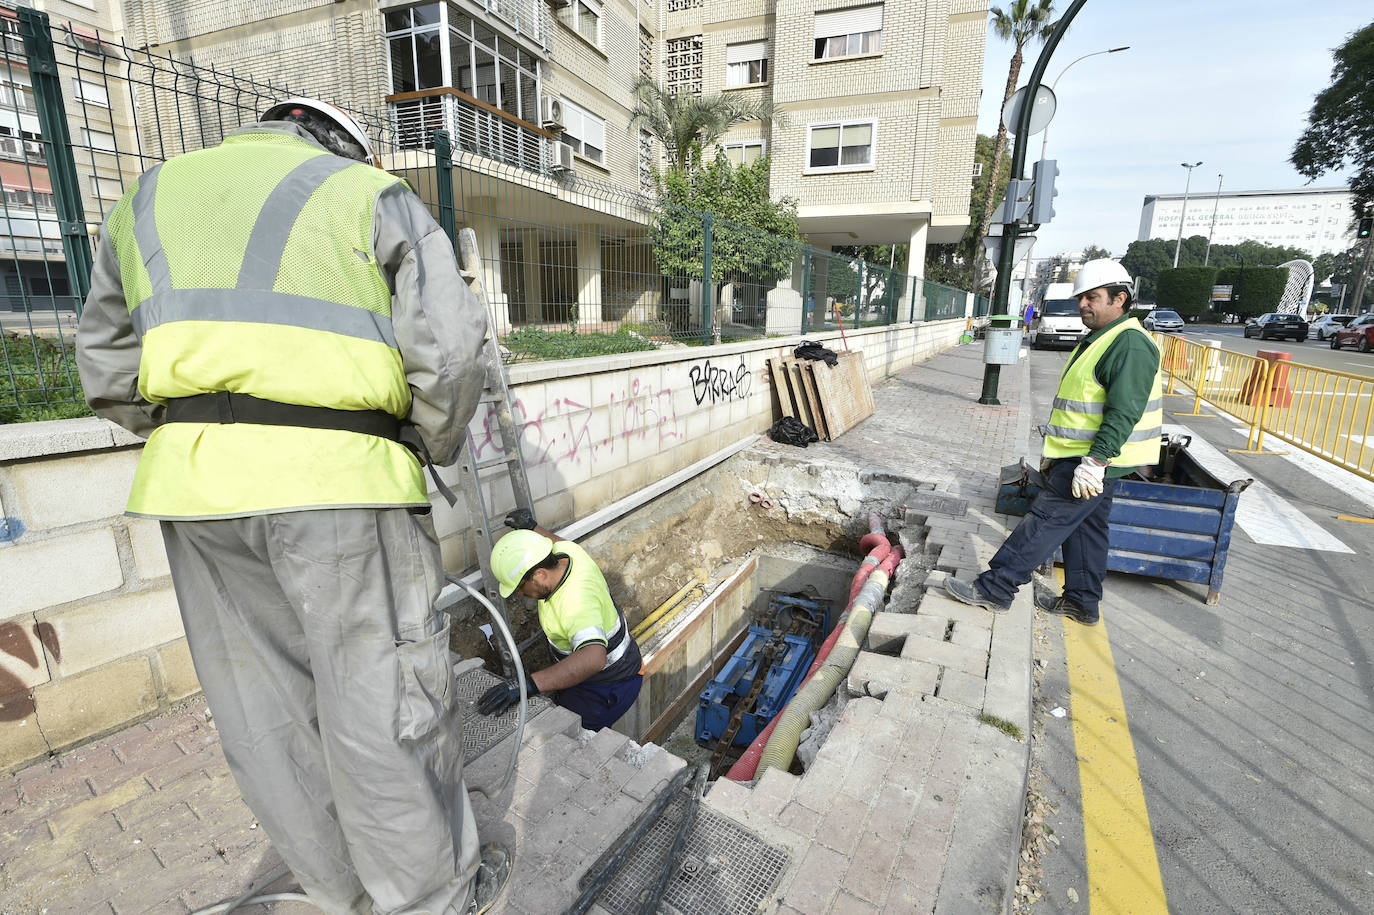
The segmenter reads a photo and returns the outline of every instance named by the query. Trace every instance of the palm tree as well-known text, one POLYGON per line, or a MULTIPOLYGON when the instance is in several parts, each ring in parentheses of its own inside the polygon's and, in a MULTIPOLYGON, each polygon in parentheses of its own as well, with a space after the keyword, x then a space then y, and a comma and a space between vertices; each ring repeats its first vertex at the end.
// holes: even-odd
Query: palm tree
POLYGON ((673 170, 686 172, 695 149, 710 146, 736 124, 759 120, 782 126, 786 124, 785 115, 768 100, 751 101, 743 98, 727 98, 723 96, 697 96, 687 92, 675 93, 650 77, 640 76, 635 85, 636 106, 631 115, 630 124, 640 124, 665 147, 673 170))
MULTIPOLYGON (((1011 59, 1003 99, 1003 107, 1016 90, 1025 46, 1033 37, 1043 42, 1053 33, 1057 23, 1053 20, 1053 0, 1013 0, 1003 8, 994 7, 990 9, 993 30, 1000 39, 1013 41, 1015 50, 1011 59)), ((1002 158, 1006 143, 1007 131, 1000 119, 992 160, 993 173, 988 183, 983 202, 983 221, 975 250, 976 264, 981 267, 983 259, 983 242, 992 219, 994 198, 1000 183, 1002 158)))

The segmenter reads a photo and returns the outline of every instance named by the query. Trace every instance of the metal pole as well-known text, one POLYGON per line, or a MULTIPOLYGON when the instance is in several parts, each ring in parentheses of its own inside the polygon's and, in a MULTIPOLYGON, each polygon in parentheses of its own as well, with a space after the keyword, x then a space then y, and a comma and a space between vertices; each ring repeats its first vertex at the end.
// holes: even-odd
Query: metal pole
POLYGON ((1203 266, 1207 266, 1209 261, 1210 247, 1215 228, 1216 217, 1219 204, 1219 197, 1223 179, 1223 175, 1219 172, 1217 189, 1214 201, 1214 207, 1206 246, 1203 266))
POLYGON ((1173 267, 1177 269, 1179 258, 1179 254, 1184 220, 1186 216, 1186 212, 1191 175, 1191 170, 1203 163, 1201 161, 1192 164, 1186 163, 1179 163, 1188 170, 1188 176, 1185 185, 1185 192, 1183 200, 1175 252, 1173 260, 1173 267))
POLYGON ((456 215, 454 200, 452 147, 449 132, 441 129, 433 133, 438 182, 437 193, 437 200, 439 215, 439 225, 455 245, 457 238, 456 215))
MULTIPOLYGON (((1086 0, 1074 0, 1047 41, 1026 85, 1026 103, 1021 106, 1015 134, 1011 175, 1018 176, 1023 173, 1026 156, 1027 137, 1035 99, 1044 72, 1055 49, 1086 0)), ((1018 223, 1012 222, 1004 224, 990 315, 1007 315, 1011 275, 1015 260, 1015 241, 1019 232, 1018 223)), ((978 402, 982 404, 998 405, 997 392, 1000 375, 1000 365, 985 364, 982 389, 978 402)))
MULTIPOLYGON (((1121 51, 1128 50, 1130 46, 1121 46, 1087 54, 1072 61, 1060 72, 1051 85, 1051 92, 1054 92, 1060 78, 1074 65, 1082 60, 1095 56, 1115 53, 1121 51)), ((1048 133, 1048 124, 1042 134, 1042 147, 1040 157, 1043 161, 1046 156, 1046 152, 1048 133)))
POLYGON ((713 238, 713 213, 708 211, 703 214, 703 254, 701 299, 702 345, 710 345, 714 321, 712 312, 714 303, 712 275, 713 267, 712 260, 713 238))

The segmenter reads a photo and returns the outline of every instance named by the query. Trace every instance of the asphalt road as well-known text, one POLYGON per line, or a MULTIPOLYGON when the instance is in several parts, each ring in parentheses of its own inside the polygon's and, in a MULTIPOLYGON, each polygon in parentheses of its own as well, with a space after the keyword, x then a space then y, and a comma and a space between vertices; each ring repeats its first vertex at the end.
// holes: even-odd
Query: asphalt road
POLYGON ((1188 328, 1182 335, 1193 341, 1215 339, 1223 341, 1222 348, 1251 355, 1260 350, 1290 352, 1294 361, 1321 368, 1374 378, 1374 353, 1361 353, 1352 347, 1332 350, 1328 341, 1317 341, 1313 335, 1301 343, 1291 340, 1260 340, 1256 338, 1244 338, 1240 325, 1210 325, 1188 328))
MULTIPOLYGON (((1180 913, 1374 913, 1374 565, 1374 525, 1336 521, 1338 512, 1374 517, 1374 485, 1309 458, 1227 453, 1244 445, 1244 436, 1222 417, 1171 417, 1267 488, 1285 514, 1272 526, 1236 524, 1218 604, 1207 607, 1205 586, 1110 572, 1102 614, 1109 661, 1124 704, 1125 721, 1104 725, 1129 731, 1126 752, 1075 740, 1075 717, 1092 718, 1109 682, 1075 694, 1068 668, 1083 629, 1066 640, 1066 622, 1038 613, 1036 643, 1038 667, 1032 785, 1054 838, 1041 860, 1043 898, 1028 910, 1035 913, 1175 912, 1180 913), (1090 795, 1086 815, 1082 789, 1104 771, 1112 772, 1106 817, 1100 794, 1090 795), (1310 525, 1323 549, 1269 542, 1310 525), (1124 816, 1133 784, 1128 761, 1135 764, 1147 814, 1124 816), (1140 890, 1154 868, 1163 899, 1140 890)), ((1065 354, 1038 351, 1030 354, 1038 423, 1047 411, 1065 354)), ((1265 499, 1257 484, 1241 496, 1242 507, 1265 499)), ((1166 411, 1187 410, 1186 399, 1166 397, 1166 411)), ((1225 346, 1240 349, 1239 332, 1225 346)))

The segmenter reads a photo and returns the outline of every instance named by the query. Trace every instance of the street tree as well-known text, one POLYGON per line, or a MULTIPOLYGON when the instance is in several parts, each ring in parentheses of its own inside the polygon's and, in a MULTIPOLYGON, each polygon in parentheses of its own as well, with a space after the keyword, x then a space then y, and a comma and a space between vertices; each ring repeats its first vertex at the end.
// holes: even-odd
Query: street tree
MULTIPOLYGON (((1027 44, 1034 39, 1043 43, 1053 32, 1057 24, 1054 20, 1053 0, 1012 0, 1004 6, 989 9, 994 32, 1000 39, 1012 41, 1014 47, 1004 91, 1002 108, 1015 92, 1024 60, 1024 50, 1027 44)), ((1000 186, 1004 193, 1005 183, 1001 181, 1002 152, 1006 147, 1007 131, 1000 119, 993 152, 993 173, 983 196, 982 220, 974 252, 975 278, 981 277, 981 266, 983 261, 982 242, 987 235, 995 205, 996 190, 1000 186)))
POLYGON ((1112 254, 1108 250, 1095 244, 1089 244, 1084 249, 1082 253, 1085 261, 1090 260, 1106 258, 1110 258, 1112 254))
POLYGON ((926 255, 924 278, 963 289, 973 289, 973 269, 975 262, 983 257, 981 239, 986 236, 983 203, 988 190, 992 188, 995 207, 1003 199, 1010 176, 1011 154, 1004 149, 997 164, 997 171, 1000 176, 994 185, 994 158, 995 138, 979 134, 976 138, 975 153, 976 174, 972 181, 969 209, 969 224, 958 243, 928 245, 926 255))
POLYGON ((662 144, 669 160, 668 171, 687 172, 689 167, 701 165, 701 151, 714 143, 735 125, 752 121, 763 121, 780 126, 786 126, 786 116, 769 101, 762 99, 752 100, 744 96, 700 96, 685 92, 675 92, 652 78, 640 75, 634 87, 635 105, 630 118, 631 125, 640 125, 662 144))
MULTIPOLYGON (((1335 51, 1330 85, 1316 96, 1308 117, 1308 125, 1294 146, 1290 160, 1299 172, 1310 179, 1353 166, 1356 170, 1350 181, 1355 217, 1362 215, 1374 207, 1374 92, 1371 88, 1371 75, 1374 71, 1374 22, 1351 34, 1335 51)), ((1374 242, 1372 238, 1365 242, 1363 265, 1356 278, 1353 298, 1357 303, 1363 299, 1374 242)))

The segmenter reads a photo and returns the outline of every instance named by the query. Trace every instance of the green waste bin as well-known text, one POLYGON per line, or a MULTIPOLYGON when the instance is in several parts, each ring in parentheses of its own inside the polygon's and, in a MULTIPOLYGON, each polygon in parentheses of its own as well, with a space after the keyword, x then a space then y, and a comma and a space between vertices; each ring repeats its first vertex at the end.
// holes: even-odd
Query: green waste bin
POLYGON ((1013 365, 1018 362, 1022 336, 1019 316, 998 314, 989 316, 990 323, 985 332, 984 364, 1013 365))

